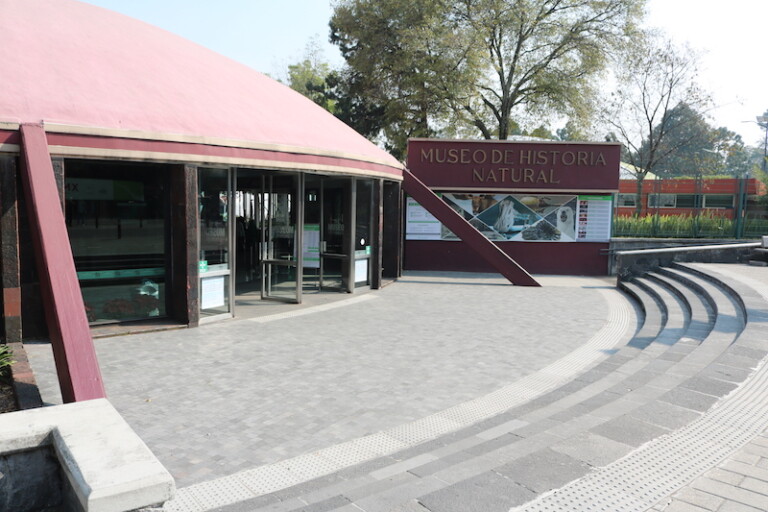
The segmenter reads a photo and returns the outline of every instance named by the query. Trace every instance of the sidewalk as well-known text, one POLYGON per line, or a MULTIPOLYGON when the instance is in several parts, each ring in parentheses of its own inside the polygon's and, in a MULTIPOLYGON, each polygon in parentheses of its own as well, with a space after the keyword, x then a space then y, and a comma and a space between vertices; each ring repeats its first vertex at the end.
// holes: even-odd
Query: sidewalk
MULTIPOLYGON (((273 305, 248 311, 245 317, 197 328, 95 340, 110 400, 174 476, 180 491, 165 511, 251 511, 432 512, 497 511, 593 510, 580 495, 612 500, 619 480, 629 478, 639 489, 620 493, 611 510, 648 510, 636 493, 649 488, 656 512, 751 512, 768 510, 768 436, 731 435, 740 423, 768 424, 768 369, 756 366, 768 352, 760 340, 728 348, 739 309, 720 292, 719 319, 704 344, 685 338, 667 345, 664 332, 677 337, 686 320, 670 307, 665 329, 651 346, 633 345, 656 328, 650 310, 640 332, 638 314, 610 279, 541 277, 543 289, 513 287, 492 276, 413 274, 382 290, 351 295, 313 295, 303 306, 273 305), (725 348, 727 354, 707 364, 725 348)), ((768 299, 768 269, 731 265, 707 265, 709 269, 753 289, 749 304, 768 299)), ((27 347, 46 402, 59 401, 49 345, 35 344, 27 347)), ((755 311, 750 324, 768 323, 768 314, 755 311)))
MULTIPOLYGON (((464 402, 489 394, 542 368, 584 345, 607 321, 609 296, 621 300, 610 279, 544 277, 542 289, 513 287, 500 278, 486 276, 413 274, 379 291, 344 296, 343 300, 301 308, 285 304, 267 316, 209 324, 198 328, 98 339, 95 343, 109 399, 172 474, 180 488, 276 462, 412 422, 464 402)), ((46 343, 26 346, 46 403, 60 403, 50 347, 46 343)))

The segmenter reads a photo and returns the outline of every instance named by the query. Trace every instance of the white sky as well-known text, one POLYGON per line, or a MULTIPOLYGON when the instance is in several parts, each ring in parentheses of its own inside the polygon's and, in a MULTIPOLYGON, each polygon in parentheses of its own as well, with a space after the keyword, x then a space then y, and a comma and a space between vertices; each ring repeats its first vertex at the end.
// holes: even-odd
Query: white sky
POLYGON ((688 42, 691 47, 702 52, 700 84, 713 95, 716 107, 712 113, 713 121, 717 126, 725 126, 743 136, 745 144, 762 146, 766 133, 755 124, 755 117, 768 110, 768 69, 765 64, 768 51, 768 0, 649 0, 648 24, 661 28, 679 42, 688 42))
MULTIPOLYGON (((343 61, 336 48, 328 43, 328 23, 332 10, 329 0, 87 0, 86 2, 108 8, 148 22, 180 35, 277 78, 284 77, 287 66, 300 60, 304 56, 307 45, 314 36, 323 45, 326 59, 334 65, 341 65, 343 61)), ((768 109, 768 70, 765 65, 768 42, 768 0, 648 0, 648 24, 661 28, 679 42, 688 42, 691 47, 702 52, 702 70, 700 84, 713 95, 717 106, 711 114, 714 125, 725 126, 742 135, 747 144, 761 146, 765 133, 755 123, 755 117, 768 109)))

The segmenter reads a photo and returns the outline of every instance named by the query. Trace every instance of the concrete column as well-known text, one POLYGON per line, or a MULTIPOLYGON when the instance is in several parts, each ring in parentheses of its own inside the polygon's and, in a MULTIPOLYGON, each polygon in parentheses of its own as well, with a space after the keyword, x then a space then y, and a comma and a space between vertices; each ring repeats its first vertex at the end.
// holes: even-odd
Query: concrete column
POLYGON ((383 216, 387 221, 383 224, 382 231, 383 242, 382 253, 382 277, 389 279, 396 279, 401 276, 402 268, 402 192, 399 182, 384 182, 382 200, 383 216))
POLYGON ((63 158, 51 158, 52 166, 61 204, 62 210, 66 215, 65 206, 65 163, 63 158))
POLYGON ((199 276, 198 261, 199 257, 198 236, 198 171, 196 165, 173 165, 171 172, 171 225, 172 263, 170 317, 194 327, 199 324, 199 276))
POLYGON ((373 180, 373 201, 372 206, 373 216, 372 237, 371 274, 370 283, 372 289, 379 289, 382 285, 382 266, 383 258, 382 254, 383 242, 383 228, 384 222, 383 211, 383 179, 373 180))

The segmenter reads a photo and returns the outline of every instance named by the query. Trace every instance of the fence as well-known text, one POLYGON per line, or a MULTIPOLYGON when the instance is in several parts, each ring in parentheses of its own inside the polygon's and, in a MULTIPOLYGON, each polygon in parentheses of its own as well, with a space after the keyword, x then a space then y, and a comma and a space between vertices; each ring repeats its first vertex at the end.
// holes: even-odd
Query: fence
POLYGON ((765 185, 757 179, 716 178, 681 179, 648 179, 643 184, 641 196, 637 197, 637 182, 633 180, 621 180, 619 193, 615 203, 613 237, 690 238, 749 239, 768 234, 768 196, 765 185))

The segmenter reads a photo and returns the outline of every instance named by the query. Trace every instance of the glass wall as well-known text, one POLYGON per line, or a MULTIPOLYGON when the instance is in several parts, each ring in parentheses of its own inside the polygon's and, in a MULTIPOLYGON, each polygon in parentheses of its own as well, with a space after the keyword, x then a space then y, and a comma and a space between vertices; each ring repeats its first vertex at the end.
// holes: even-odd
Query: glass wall
POLYGON ((65 162, 65 203, 66 221, 77 272, 89 321, 95 324, 166 316, 166 278, 168 270, 168 175, 163 165, 69 160, 65 162))
POLYGON ((201 320, 211 316, 231 313, 231 271, 232 267, 231 226, 231 182, 229 169, 200 168, 198 174, 199 196, 199 242, 200 306, 201 320))

